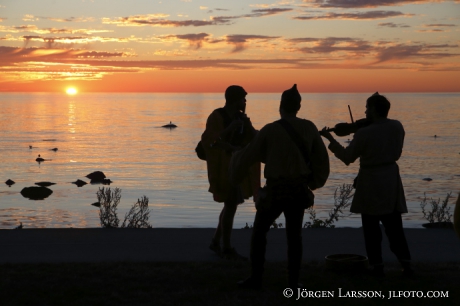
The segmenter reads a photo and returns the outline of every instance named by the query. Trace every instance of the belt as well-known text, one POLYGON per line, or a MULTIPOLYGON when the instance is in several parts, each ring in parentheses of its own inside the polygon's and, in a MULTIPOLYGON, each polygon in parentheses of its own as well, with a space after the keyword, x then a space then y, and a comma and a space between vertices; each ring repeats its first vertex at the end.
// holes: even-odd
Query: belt
POLYGON ((393 162, 389 162, 373 165, 360 165, 360 169, 366 169, 364 170, 370 169, 374 169, 383 167, 393 165, 397 165, 397 164, 394 160, 393 162))

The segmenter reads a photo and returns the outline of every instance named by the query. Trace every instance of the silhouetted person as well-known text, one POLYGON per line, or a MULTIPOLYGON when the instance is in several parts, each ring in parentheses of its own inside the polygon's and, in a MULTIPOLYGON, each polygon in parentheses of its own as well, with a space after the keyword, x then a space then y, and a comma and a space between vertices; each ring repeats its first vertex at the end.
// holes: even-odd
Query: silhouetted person
POLYGON ((403 187, 399 172, 399 168, 396 162, 400 157, 402 152, 405 133, 401 122, 387 118, 390 107, 390 103, 385 96, 376 93, 367 99, 365 117, 373 122, 369 126, 359 129, 355 134, 350 144, 345 148, 341 146, 325 128, 321 131, 323 136, 330 141, 329 148, 333 154, 347 165, 360 158, 360 167, 356 182, 356 191, 354 195, 350 211, 361 215, 366 249, 370 265, 373 266, 372 274, 376 276, 384 276, 383 263, 381 252, 381 246, 382 236, 380 228, 380 222, 382 223, 390 243, 390 248, 402 264, 404 276, 413 274, 410 265, 411 257, 403 229, 401 214, 407 213, 407 209, 403 187))
POLYGON ((253 166, 247 174, 244 180, 236 186, 231 186, 228 177, 228 169, 232 152, 249 143, 253 138, 256 132, 249 118, 244 113, 246 105, 246 92, 241 86, 233 85, 226 88, 225 95, 226 102, 224 107, 214 110, 207 119, 206 128, 202 136, 202 144, 205 150, 209 183, 210 183, 209 191, 213 194, 213 200, 220 203, 224 202, 224 206, 220 214, 217 228, 210 245, 210 249, 227 259, 243 259, 231 245, 231 233, 233 225, 233 220, 236 212, 237 206, 253 195, 260 185, 260 164, 253 166), (224 247, 221 249, 220 243, 221 239, 224 247))
POLYGON ((460 191, 459 193, 454 211, 454 227, 456 232, 460 239, 460 191))
POLYGON ((261 286, 264 269, 266 246, 266 235, 274 221, 284 212, 288 249, 288 283, 291 288, 297 288, 302 258, 302 239, 301 235, 305 209, 313 205, 314 194, 310 191, 322 187, 325 183, 329 174, 329 159, 327 150, 316 127, 311 121, 299 118, 296 115, 301 106, 301 98, 295 84, 291 89, 284 91, 282 95, 279 109, 281 120, 265 125, 250 144, 245 148, 235 153, 231 160, 230 170, 231 182, 238 183, 251 165, 261 162, 265 163, 264 175, 266 179, 266 184, 270 197, 265 206, 258 205, 253 227, 250 256, 251 262, 251 276, 247 279, 238 283, 240 287, 257 289, 261 286), (300 149, 291 134, 297 134, 299 143, 303 144, 304 148, 300 149), (288 131, 282 124, 287 124, 293 129, 294 133, 288 131), (308 156, 306 159, 303 152, 308 156))

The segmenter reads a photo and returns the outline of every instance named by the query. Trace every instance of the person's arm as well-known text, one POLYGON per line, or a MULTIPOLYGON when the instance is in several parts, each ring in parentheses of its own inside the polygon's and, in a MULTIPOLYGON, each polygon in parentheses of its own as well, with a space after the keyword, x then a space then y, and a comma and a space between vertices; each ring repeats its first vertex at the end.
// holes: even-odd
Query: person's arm
POLYGON ((263 154, 263 150, 266 146, 265 145, 265 131, 263 128, 248 145, 242 149, 234 152, 231 159, 229 168, 230 182, 235 185, 241 182, 246 175, 249 168, 255 163, 261 161, 263 154))
POLYGON ((328 178, 330 171, 329 156, 325 145, 315 125, 314 127, 315 131, 315 135, 313 140, 311 153, 310 156, 311 165, 311 169, 313 173, 313 179, 308 183, 309 187, 313 190, 322 187, 326 182, 328 178))
POLYGON ((212 144, 216 142, 219 138, 224 129, 223 121, 219 114, 215 111, 209 115, 209 116, 206 123, 206 127, 201 139, 203 146, 207 149, 209 149, 212 144))
POLYGON ((336 141, 329 131, 328 133, 326 126, 321 131, 322 136, 330 141, 328 148, 334 153, 334 155, 348 166, 349 164, 354 162, 360 155, 361 151, 361 147, 360 143, 359 136, 357 137, 358 132, 354 134, 353 138, 349 145, 346 148, 336 141))
POLYGON ((227 151, 233 151, 238 149, 238 147, 232 146, 229 142, 228 144, 228 139, 233 131, 240 129, 242 124, 241 120, 235 120, 226 128, 224 128, 224 123, 222 118, 220 114, 215 110, 207 119, 206 127, 205 131, 202 136, 202 143, 206 150, 214 149, 218 148, 227 151))

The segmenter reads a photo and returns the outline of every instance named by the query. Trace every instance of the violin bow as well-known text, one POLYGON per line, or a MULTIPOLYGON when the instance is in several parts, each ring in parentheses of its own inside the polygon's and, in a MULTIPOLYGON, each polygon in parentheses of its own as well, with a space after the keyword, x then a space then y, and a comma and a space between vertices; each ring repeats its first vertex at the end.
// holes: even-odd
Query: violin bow
POLYGON ((351 123, 355 123, 354 122, 351 110, 350 105, 348 105, 349 112, 351 120, 351 123))

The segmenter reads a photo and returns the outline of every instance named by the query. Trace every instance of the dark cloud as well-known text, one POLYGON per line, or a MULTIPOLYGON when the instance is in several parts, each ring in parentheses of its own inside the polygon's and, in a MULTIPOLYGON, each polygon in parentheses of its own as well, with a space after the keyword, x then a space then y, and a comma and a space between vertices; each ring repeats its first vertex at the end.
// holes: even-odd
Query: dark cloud
POLYGON ((69 33, 69 34, 73 33, 73 30, 69 29, 64 29, 48 28, 44 28, 43 30, 50 32, 48 33, 58 34, 69 33))
POLYGON ((310 3, 316 6, 320 7, 331 8, 331 7, 336 8, 363 8, 385 6, 392 6, 409 4, 420 3, 439 2, 439 0, 303 0, 303 2, 310 3))
POLYGON ((292 11, 294 9, 284 8, 269 8, 265 9, 256 9, 252 10, 252 14, 249 14, 245 16, 254 17, 260 17, 274 15, 286 12, 292 11))
POLYGON ((413 57, 419 55, 422 50, 423 50, 423 46, 419 45, 405 45, 401 44, 395 46, 385 47, 380 50, 377 55, 377 63, 393 60, 397 59, 398 60, 409 57, 413 57))
POLYGON ((87 51, 89 50, 76 50, 70 49, 66 50, 62 49, 57 50, 55 49, 52 50, 44 48, 20 48, 0 46, 0 62, 9 61, 12 63, 23 62, 27 62, 41 60, 46 60, 51 62, 65 60, 73 60, 81 58, 92 58, 96 59, 119 57, 125 56, 124 52, 87 51))
POLYGON ((11 28, 18 31, 32 31, 32 32, 38 29, 35 25, 21 25, 23 26, 19 26, 11 27, 11 28))
POLYGON ((63 41, 68 41, 68 42, 85 39, 86 37, 77 36, 67 37, 50 37, 31 35, 22 36, 23 40, 24 39, 25 46, 26 48, 31 40, 39 40, 44 42, 47 48, 51 48, 56 47, 54 44, 56 40, 63 41))
POLYGON ((58 22, 72 22, 76 20, 76 18, 75 17, 65 18, 61 18, 45 17, 40 17, 38 18, 45 19, 58 22))
POLYGON ((416 32, 421 32, 421 33, 425 32, 429 33, 444 32, 446 32, 442 29, 440 29, 434 28, 436 29, 423 30, 419 30, 416 32))
POLYGON ((323 15, 309 16, 299 16, 292 18, 299 20, 309 20, 332 19, 343 19, 362 20, 377 19, 381 19, 395 17, 402 17, 400 16, 409 17, 414 15, 412 14, 405 14, 401 12, 395 11, 369 11, 367 12, 345 13, 328 13, 323 15))
POLYGON ((43 37, 41 36, 28 35, 26 36, 21 37, 24 39, 24 47, 27 47, 31 40, 43 40, 43 37))
POLYGON ((250 12, 252 13, 247 14, 232 16, 223 16, 213 17, 213 20, 218 20, 225 21, 229 22, 231 20, 243 18, 253 18, 269 16, 291 11, 294 9, 284 8, 268 8, 266 9, 255 9, 250 12))
POLYGON ((408 28, 411 26, 404 24, 398 24, 391 22, 387 22, 389 23, 379 23, 378 26, 382 27, 399 28, 408 28))
POLYGON ((234 45, 234 50, 233 48, 232 53, 240 52, 246 49, 246 43, 251 40, 258 40, 267 41, 273 39, 279 38, 278 36, 274 36, 254 35, 246 35, 239 34, 235 35, 227 35, 226 38, 227 43, 234 45))
POLYGON ((402 60, 408 58, 425 58, 423 59, 432 58, 443 58, 448 57, 459 56, 459 53, 450 53, 445 50, 440 50, 438 49, 458 48, 458 45, 447 45, 449 44, 434 45, 425 44, 411 45, 399 44, 394 46, 382 47, 376 50, 377 52, 376 59, 377 57, 377 63, 388 62, 386 61, 402 60))
POLYGON ((197 20, 187 20, 177 21, 158 18, 151 18, 147 16, 133 16, 129 17, 122 17, 115 19, 104 18, 102 23, 109 24, 114 24, 122 26, 124 25, 127 26, 147 26, 172 27, 186 27, 191 26, 196 27, 213 25, 217 25, 228 24, 230 20, 228 19, 197 20))
POLYGON ((189 42, 190 46, 196 49, 200 49, 202 46, 203 42, 207 40, 207 39, 210 35, 206 33, 199 33, 197 34, 192 34, 172 35, 168 35, 164 37, 167 38, 175 38, 183 40, 187 40, 189 42))
MULTIPOLYGON (((267 9, 254 9, 250 14, 246 14, 234 16, 220 16, 212 17, 211 20, 189 20, 177 21, 145 15, 141 15, 126 17, 120 17, 115 19, 103 18, 103 23, 130 26, 141 26, 145 25, 165 27, 183 27, 192 26, 197 27, 202 26, 225 25, 231 24, 232 21, 236 19, 245 18, 261 17, 279 14, 288 11, 292 11, 292 9, 286 8, 271 8, 267 9)), ((226 9, 215 9, 218 10, 223 11, 226 9)))
POLYGON ((427 24, 422 26, 426 27, 455 27, 458 25, 452 24, 427 24))
POLYGON ((347 37, 308 38, 296 38, 286 40, 295 44, 300 44, 305 43, 310 44, 306 47, 300 46, 297 50, 303 53, 312 54, 326 54, 334 52, 345 52, 344 60, 355 57, 359 58, 366 56, 370 59, 375 58, 375 64, 392 61, 401 61, 410 58, 440 58, 458 56, 458 53, 449 52, 448 49, 458 49, 459 45, 447 44, 424 44, 420 43, 416 44, 394 44, 390 42, 381 41, 372 43, 368 41, 347 37))
POLYGON ((88 51, 86 52, 80 52, 75 56, 78 58, 107 58, 120 57, 124 56, 124 53, 122 52, 113 52, 93 51, 88 51))
POLYGON ((369 42, 359 39, 352 38, 346 37, 329 37, 320 39, 316 38, 299 38, 289 39, 288 41, 295 43, 313 43, 313 46, 304 47, 300 47, 298 50, 304 53, 328 53, 335 52, 344 51, 356 54, 361 53, 368 52, 373 49, 369 42))
POLYGON ((44 16, 36 16, 36 18, 49 20, 57 22, 83 22, 88 21, 93 19, 91 18, 71 17, 67 18, 46 17, 44 16))

